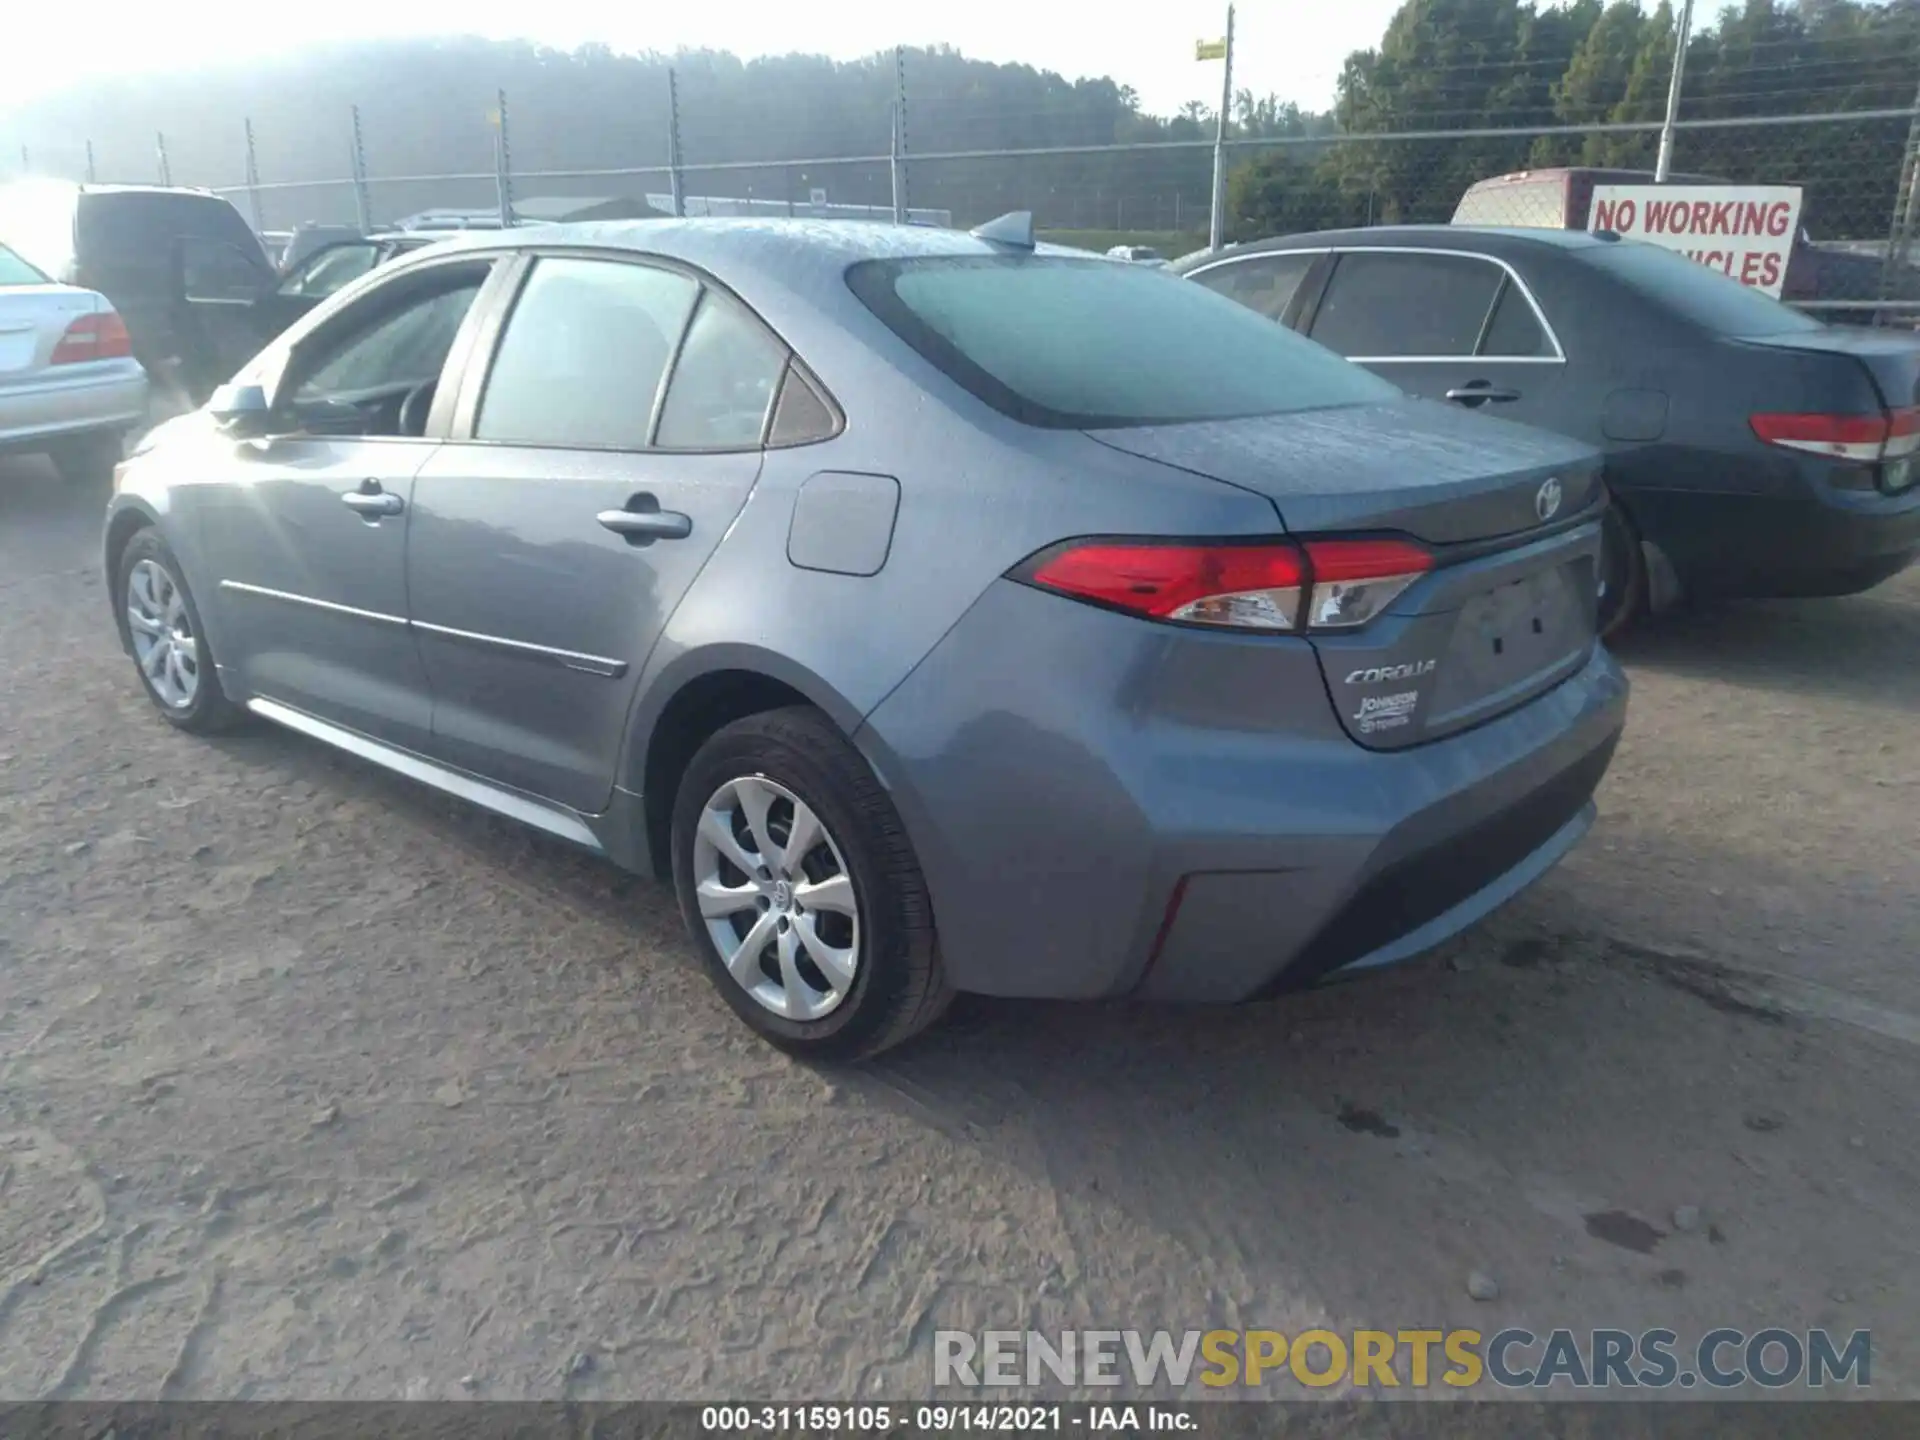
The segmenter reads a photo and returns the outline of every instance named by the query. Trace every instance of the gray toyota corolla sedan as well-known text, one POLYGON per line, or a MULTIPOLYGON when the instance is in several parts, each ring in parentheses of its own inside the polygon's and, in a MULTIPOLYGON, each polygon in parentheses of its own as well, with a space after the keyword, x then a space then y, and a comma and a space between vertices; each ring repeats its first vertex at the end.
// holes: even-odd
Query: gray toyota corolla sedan
POLYGON ((937 1017, 952 994, 1233 1001, 1401 960, 1464 928, 1540 876, 1584 834, 1625 714, 1627 682, 1594 637, 1601 494, 1596 454, 1561 438, 1416 399, 1207 289, 1148 268, 1033 245, 1018 221, 968 234, 847 222, 661 221, 477 234, 393 262, 327 300, 246 367, 203 411, 163 425, 122 468, 104 534, 114 619, 148 694, 168 722, 196 733, 254 714, 672 881, 698 950, 733 1009, 772 1041, 802 1053, 853 1057, 899 1042, 937 1017))

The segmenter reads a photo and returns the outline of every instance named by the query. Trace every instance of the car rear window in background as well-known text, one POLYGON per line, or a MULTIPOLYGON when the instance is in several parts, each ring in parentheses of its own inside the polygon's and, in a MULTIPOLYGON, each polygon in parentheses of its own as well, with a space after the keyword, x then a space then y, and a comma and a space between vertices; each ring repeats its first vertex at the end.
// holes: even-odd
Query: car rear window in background
POLYGON ((1647 298, 1714 333, 1742 339, 1823 329, 1823 323, 1672 251, 1639 242, 1623 241, 1581 248, 1573 253, 1582 261, 1610 274, 1647 298))
POLYGON ((0 287, 33 286, 47 283, 49 278, 4 245, 0 245, 0 287))
POLYGON ((1097 259, 1021 255, 870 261, 851 267, 847 282, 863 302, 914 349, 984 402, 1025 423, 1052 428, 1100 428, 1272 414, 1391 400, 1400 391, 1237 303, 1163 271, 1097 259))

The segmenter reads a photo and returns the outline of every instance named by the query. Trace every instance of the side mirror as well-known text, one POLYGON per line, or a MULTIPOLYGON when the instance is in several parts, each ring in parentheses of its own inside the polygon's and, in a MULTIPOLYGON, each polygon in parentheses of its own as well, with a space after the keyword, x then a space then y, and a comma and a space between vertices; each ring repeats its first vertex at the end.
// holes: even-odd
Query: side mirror
POLYGON ((267 433, 271 411, 271 406, 264 388, 254 384, 227 384, 218 388, 208 402, 206 409, 222 432, 236 439, 259 438, 267 433))

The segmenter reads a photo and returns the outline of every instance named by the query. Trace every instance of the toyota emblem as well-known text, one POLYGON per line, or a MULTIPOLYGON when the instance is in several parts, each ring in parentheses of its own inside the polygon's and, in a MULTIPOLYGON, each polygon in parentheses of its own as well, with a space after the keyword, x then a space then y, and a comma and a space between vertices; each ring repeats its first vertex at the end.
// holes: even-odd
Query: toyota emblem
POLYGON ((1535 497, 1535 508, 1538 519, 1543 523, 1549 521, 1557 514, 1562 502, 1562 486, 1558 477, 1550 478, 1541 485, 1535 497))

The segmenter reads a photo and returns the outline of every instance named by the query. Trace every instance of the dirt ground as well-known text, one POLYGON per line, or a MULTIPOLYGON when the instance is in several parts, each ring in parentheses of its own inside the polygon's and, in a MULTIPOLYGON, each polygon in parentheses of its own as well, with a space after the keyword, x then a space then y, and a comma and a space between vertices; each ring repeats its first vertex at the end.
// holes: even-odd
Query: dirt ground
POLYGON ((860 1070, 817 1074, 753 1040, 695 970, 665 890, 289 735, 262 728, 211 744, 174 733, 152 714, 111 634, 94 550, 101 495, 62 488, 38 462, 0 461, 0 1397, 924 1397, 931 1387, 931 1333, 938 1328, 1555 1326, 1871 1328, 1875 1393, 1920 1395, 1920 977, 1920 573, 1853 601, 1724 609, 1659 624, 1623 649, 1637 690, 1594 835, 1547 880, 1447 953, 1365 983, 1219 1013, 970 1001, 925 1041, 860 1070), (1469 1298, 1472 1270, 1497 1281, 1498 1299, 1469 1298))

